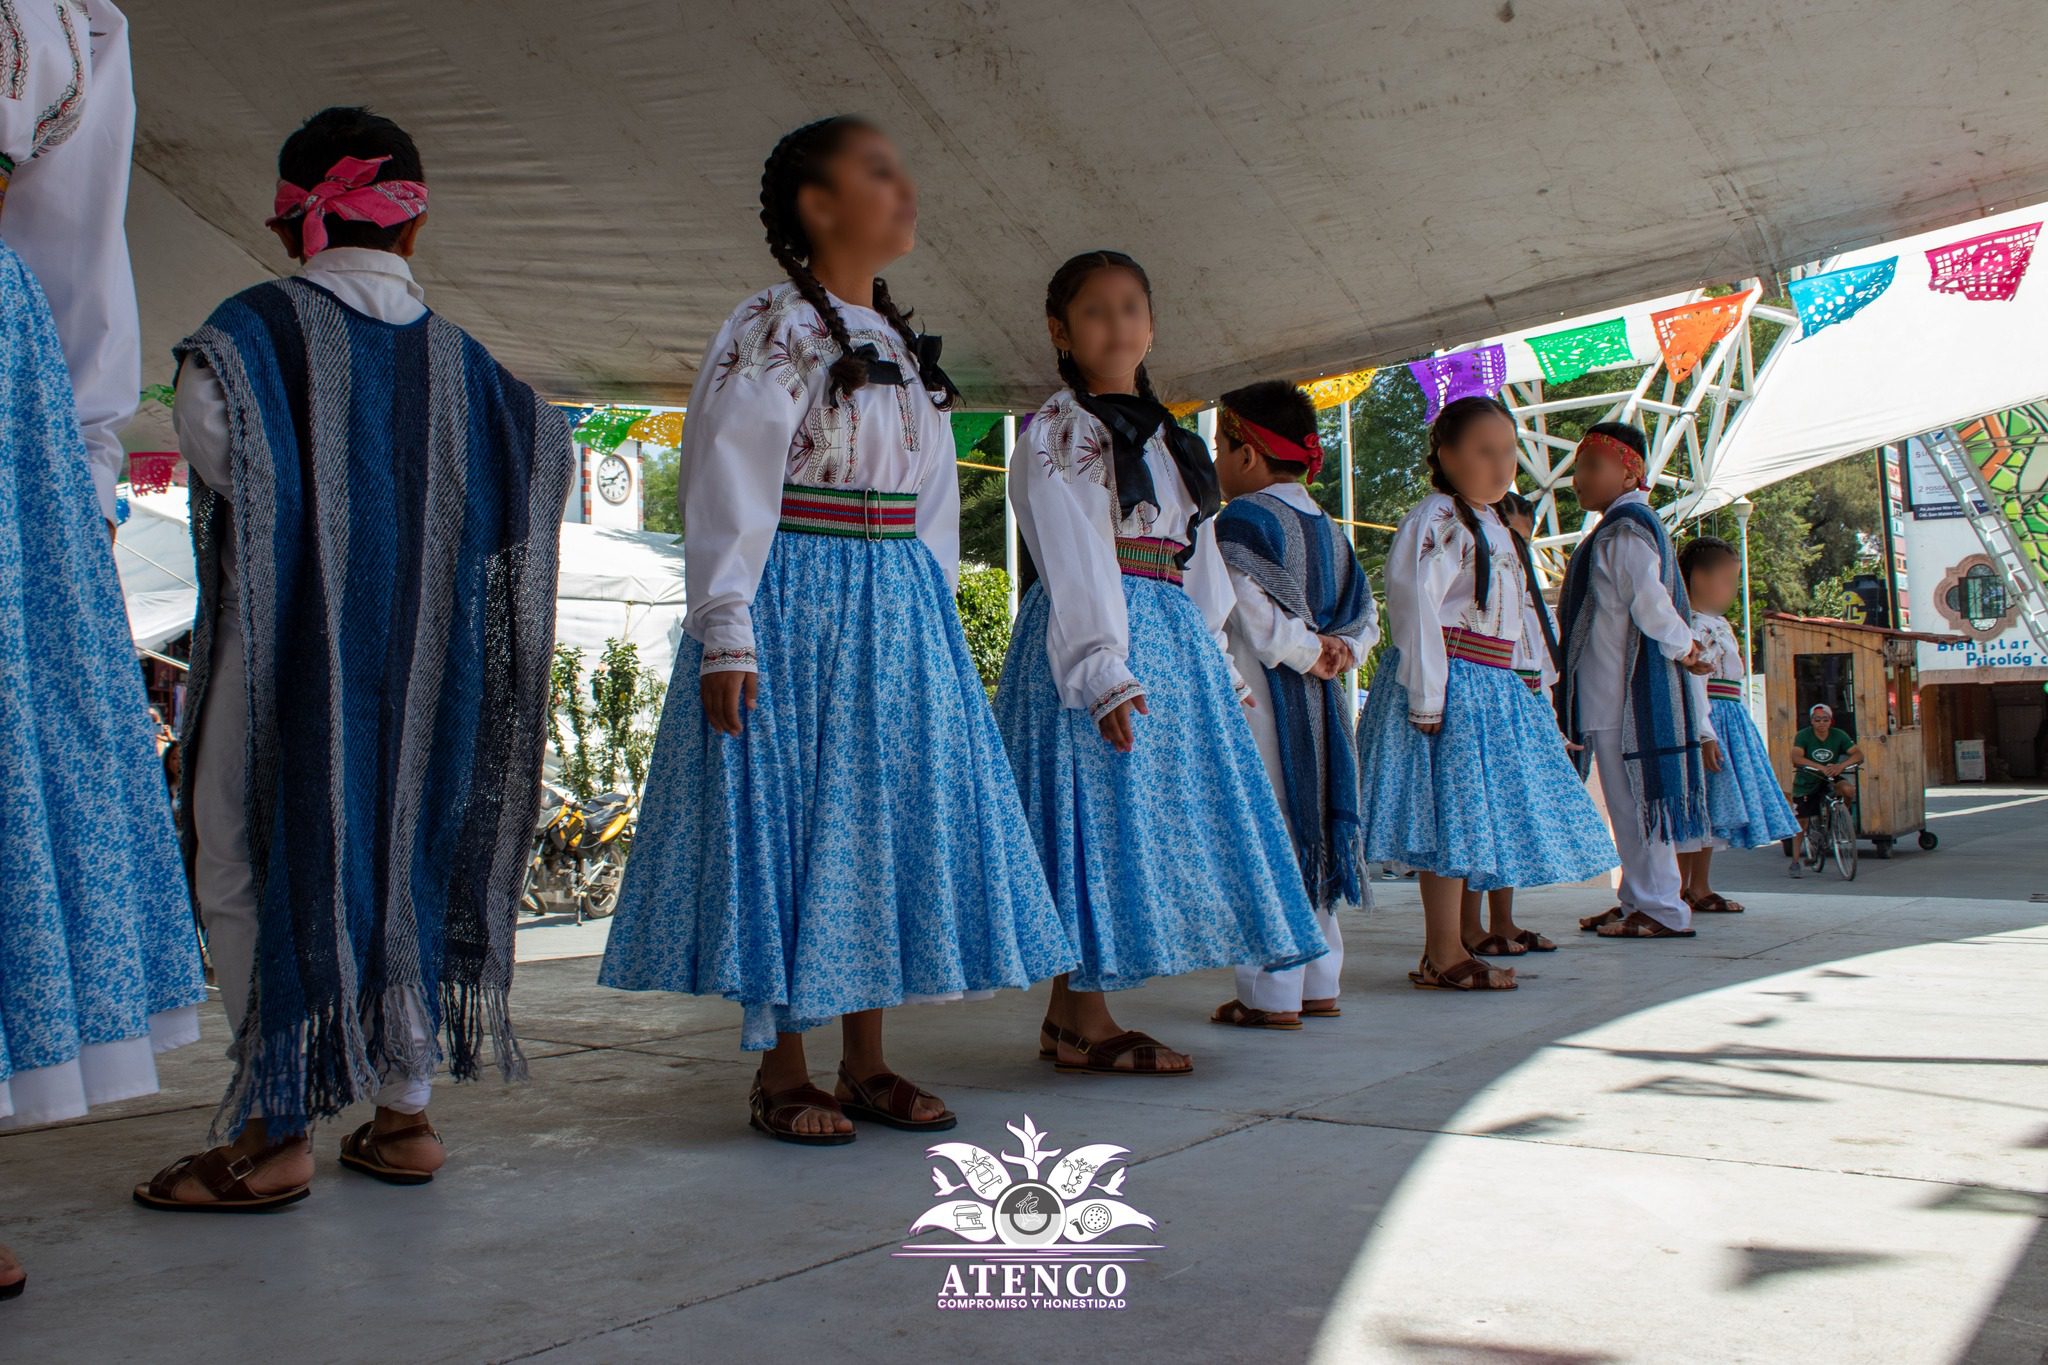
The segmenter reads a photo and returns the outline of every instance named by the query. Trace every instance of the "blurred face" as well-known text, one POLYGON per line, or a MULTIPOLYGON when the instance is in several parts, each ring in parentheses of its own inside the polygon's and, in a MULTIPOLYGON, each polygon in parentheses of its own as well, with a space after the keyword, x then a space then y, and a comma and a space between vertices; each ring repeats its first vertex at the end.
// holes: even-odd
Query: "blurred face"
POLYGON ((1216 467, 1223 496, 1228 499, 1259 491, 1270 484, 1270 480, 1262 460, 1250 445, 1234 443, 1219 427, 1216 436, 1216 467))
POLYGON ((1715 615, 1725 613, 1736 601, 1739 594, 1740 562, 1733 558, 1727 558, 1694 572, 1688 579, 1688 595, 1693 609, 1715 615))
POLYGON ((1096 270, 1085 279, 1069 303, 1065 321, 1048 317, 1049 332, 1055 349, 1070 351, 1093 389, 1099 392, 1130 392, 1135 386, 1135 375, 1153 341, 1153 318, 1149 299, 1141 282, 1127 269, 1108 267, 1096 270))
POLYGON ((891 141, 877 129, 850 129, 826 166, 826 183, 800 187, 797 197, 798 215, 814 248, 880 267, 908 253, 914 247, 917 216, 917 190, 891 141))
POLYGON ((1446 476, 1464 500, 1476 506, 1491 507, 1512 490, 1516 472, 1517 444, 1514 422, 1504 414, 1490 412, 1468 422, 1455 442, 1439 446, 1438 458, 1446 476))
POLYGON ((1831 729, 1832 723, 1832 715, 1830 710, 1817 709, 1810 714, 1810 724, 1817 738, 1825 738, 1831 729))
POLYGON ((1634 480, 1618 461, 1600 457, 1575 459, 1572 477, 1574 490, 1582 507, 1592 511, 1603 511, 1622 495, 1634 488, 1634 480))

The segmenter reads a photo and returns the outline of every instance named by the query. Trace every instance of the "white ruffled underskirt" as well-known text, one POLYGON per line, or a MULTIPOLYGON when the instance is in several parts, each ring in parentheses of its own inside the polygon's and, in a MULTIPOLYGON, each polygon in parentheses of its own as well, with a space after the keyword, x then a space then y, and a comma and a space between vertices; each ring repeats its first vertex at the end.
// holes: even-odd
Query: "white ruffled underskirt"
POLYGON ((0 1130, 59 1122, 84 1116, 90 1108, 155 1093, 160 1089, 154 1059, 157 1054, 199 1041, 199 1005, 193 1004, 149 1016, 149 1035, 82 1047, 78 1057, 54 1066, 16 1072, 0 1082, 0 1130))

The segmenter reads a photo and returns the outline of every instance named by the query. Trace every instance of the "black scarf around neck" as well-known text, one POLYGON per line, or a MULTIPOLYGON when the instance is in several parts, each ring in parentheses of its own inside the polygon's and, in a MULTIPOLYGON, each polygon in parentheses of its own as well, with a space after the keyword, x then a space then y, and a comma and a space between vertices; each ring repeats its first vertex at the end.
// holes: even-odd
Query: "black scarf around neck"
POLYGON ((1183 529, 1186 548, 1177 557, 1183 568, 1192 554, 1197 526, 1221 510, 1220 488, 1212 460, 1199 437, 1181 427, 1158 400, 1127 394, 1092 394, 1076 391, 1076 403, 1102 423, 1111 436, 1120 520, 1141 503, 1160 504, 1143 452, 1152 435, 1164 426, 1166 444, 1182 480, 1198 509, 1183 529))

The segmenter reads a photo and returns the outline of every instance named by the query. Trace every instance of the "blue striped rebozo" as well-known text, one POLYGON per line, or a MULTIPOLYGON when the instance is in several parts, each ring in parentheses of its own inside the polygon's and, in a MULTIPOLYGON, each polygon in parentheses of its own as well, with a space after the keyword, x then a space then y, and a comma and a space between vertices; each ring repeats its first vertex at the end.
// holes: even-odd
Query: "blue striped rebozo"
POLYGON ((407 1012, 425 1010, 431 1039, 459 1078, 476 1074, 485 1033, 509 1074, 521 1065, 506 1010, 514 915, 538 793, 552 645, 558 525, 572 467, 567 423, 462 331, 434 314, 397 326, 359 314, 316 286, 295 280, 259 286, 227 300, 176 354, 205 357, 229 399, 234 489, 215 491, 193 479, 192 522, 201 589, 187 717, 198 717, 210 668, 223 536, 232 535, 239 566, 240 619, 249 669, 247 817, 260 916, 256 979, 220 1128, 237 1132, 253 1109, 282 1135, 370 1095, 380 1071, 417 1064, 422 1045, 409 1035, 407 1012))

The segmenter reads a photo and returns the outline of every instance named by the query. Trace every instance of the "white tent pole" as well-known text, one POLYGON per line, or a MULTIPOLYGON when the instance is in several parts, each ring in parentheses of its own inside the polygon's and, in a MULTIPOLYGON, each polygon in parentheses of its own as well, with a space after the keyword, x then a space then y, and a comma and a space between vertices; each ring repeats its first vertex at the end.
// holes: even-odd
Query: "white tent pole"
POLYGON ((1008 610, 1013 621, 1016 616, 1018 607, 1019 538, 1013 505, 1009 497, 1008 480, 1016 444, 1017 424, 1014 414, 1005 414, 1002 418, 1002 461, 1004 468, 1003 506, 1006 578, 1008 583, 1008 610))
MULTIPOLYGON (((1352 398, 1345 398, 1340 407, 1340 467, 1341 489, 1340 504, 1347 544, 1356 547, 1355 533, 1354 456, 1352 433, 1352 398)), ((1356 668, 1346 671, 1345 680, 1346 716, 1355 716, 1357 709, 1358 672, 1356 668)))
POLYGON ((1750 518, 1754 505, 1745 497, 1733 503, 1731 508, 1738 525, 1741 566, 1743 657, 1744 672, 1743 677, 1744 705, 1754 718, 1755 709, 1753 691, 1750 682, 1754 667, 1751 609, 1750 555, 1748 529, 1750 518))

